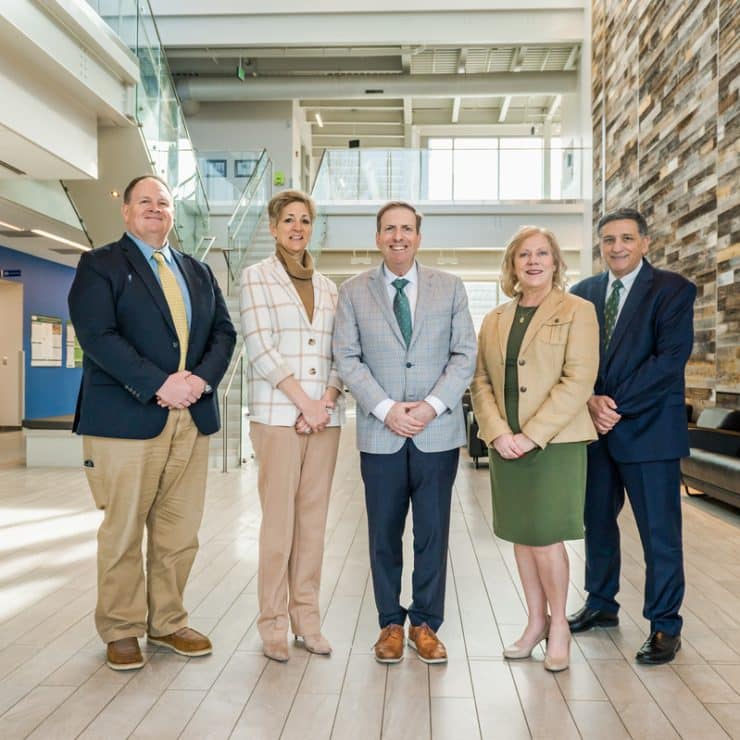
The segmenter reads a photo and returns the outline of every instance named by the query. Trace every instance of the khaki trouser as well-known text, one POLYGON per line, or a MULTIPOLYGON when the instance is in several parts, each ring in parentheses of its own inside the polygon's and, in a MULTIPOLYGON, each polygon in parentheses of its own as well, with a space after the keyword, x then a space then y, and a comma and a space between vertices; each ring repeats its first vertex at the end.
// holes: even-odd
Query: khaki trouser
POLYGON ((199 433, 188 410, 171 410, 162 433, 153 439, 128 439, 83 435, 83 448, 88 481, 97 507, 105 511, 104 519, 98 531, 98 598, 95 616, 97 630, 105 643, 131 636, 142 637, 146 632, 153 636, 167 635, 187 625, 187 613, 183 604, 183 593, 198 547, 197 534, 202 518, 207 470, 208 437, 199 433), (147 530, 146 578, 144 572, 142 541, 145 526, 147 530))
POLYGON ((317 634, 320 630, 319 593, 326 521, 331 485, 336 462, 340 431, 340 427, 331 427, 321 432, 308 435, 297 433, 294 428, 268 425, 251 422, 250 435, 259 467, 258 487, 262 511, 259 544, 258 587, 259 609, 258 629, 263 640, 285 639, 288 629, 288 617, 293 631, 296 635, 317 634))

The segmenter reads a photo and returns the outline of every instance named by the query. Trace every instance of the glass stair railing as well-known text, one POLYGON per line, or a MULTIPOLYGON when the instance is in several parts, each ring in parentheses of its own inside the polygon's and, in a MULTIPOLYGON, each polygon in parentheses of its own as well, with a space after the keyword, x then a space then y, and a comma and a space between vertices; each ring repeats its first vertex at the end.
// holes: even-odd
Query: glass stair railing
POLYGON ((229 271, 232 282, 237 282, 241 269, 249 263, 256 261, 255 256, 257 252, 255 241, 261 230, 264 237, 264 229, 267 223, 266 208, 272 193, 272 162, 266 150, 262 150, 253 172, 240 195, 237 205, 227 225, 227 246, 229 271))
POLYGON ((86 0, 89 4, 133 52, 139 60, 141 82, 136 88, 135 118, 142 131, 155 171, 172 186, 175 204, 175 230, 180 246, 185 252, 193 253, 208 235, 209 215, 208 201, 182 110, 169 69, 157 28, 148 0, 86 0))
POLYGON ((523 139, 518 146, 492 145, 488 148, 387 149, 328 149, 324 151, 314 183, 312 194, 317 203, 404 200, 412 202, 427 201, 473 201, 496 202, 525 201, 565 201, 583 198, 583 157, 590 157, 590 149, 557 145, 547 146, 538 141, 523 139))

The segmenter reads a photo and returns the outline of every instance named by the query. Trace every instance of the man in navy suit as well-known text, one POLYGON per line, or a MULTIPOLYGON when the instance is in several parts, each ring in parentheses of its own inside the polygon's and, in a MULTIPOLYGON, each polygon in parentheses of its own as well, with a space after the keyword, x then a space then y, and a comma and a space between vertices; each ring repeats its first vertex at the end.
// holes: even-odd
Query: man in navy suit
POLYGON ((133 180, 125 190, 122 211, 127 231, 119 241, 83 254, 69 294, 70 316, 84 353, 83 374, 73 430, 83 435, 84 465, 95 503, 105 514, 98 533, 98 600, 95 615, 97 629, 107 647, 106 663, 115 670, 139 669, 144 663, 137 639, 147 633, 149 641, 187 656, 207 655, 213 649, 207 637, 188 627, 182 596, 198 546, 197 533, 203 512, 209 436, 221 425, 214 391, 227 369, 237 339, 222 294, 208 266, 171 248, 166 240, 173 223, 173 200, 166 182, 149 174, 133 180), (146 578, 142 555, 143 528, 147 529, 146 578))
POLYGON ((587 601, 583 608, 569 618, 572 632, 617 625, 620 560, 620 540, 617 519, 627 491, 641 538, 646 565, 646 577, 643 616, 650 621, 650 635, 635 656, 639 663, 656 664, 670 662, 680 648, 682 620, 679 614, 685 588, 682 550, 679 460, 689 452, 685 405, 684 370, 693 345, 693 305, 697 288, 679 274, 654 268, 645 258, 649 244, 647 223, 638 210, 622 209, 601 217, 597 227, 602 255, 609 271, 579 282, 571 292, 593 302, 600 322, 601 348, 600 366, 594 393, 587 405, 600 438, 588 447, 588 467, 585 509, 586 581, 587 601))

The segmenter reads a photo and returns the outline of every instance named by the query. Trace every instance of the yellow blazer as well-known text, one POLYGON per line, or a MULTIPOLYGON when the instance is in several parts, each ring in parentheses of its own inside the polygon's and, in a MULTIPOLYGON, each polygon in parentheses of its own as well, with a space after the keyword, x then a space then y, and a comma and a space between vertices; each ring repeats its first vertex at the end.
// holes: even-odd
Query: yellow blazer
MULTIPOLYGON (((599 364, 599 331, 595 308, 591 302, 554 288, 542 302, 532 318, 523 339, 518 357, 519 407, 519 421, 522 432, 543 449, 550 442, 558 443, 593 440, 597 435, 585 403, 593 392, 599 364)), ((486 315, 479 332, 477 366, 471 385, 471 400, 479 428, 479 437, 488 445, 501 434, 513 433, 506 420, 504 392, 506 347, 519 298, 494 309, 486 315)))

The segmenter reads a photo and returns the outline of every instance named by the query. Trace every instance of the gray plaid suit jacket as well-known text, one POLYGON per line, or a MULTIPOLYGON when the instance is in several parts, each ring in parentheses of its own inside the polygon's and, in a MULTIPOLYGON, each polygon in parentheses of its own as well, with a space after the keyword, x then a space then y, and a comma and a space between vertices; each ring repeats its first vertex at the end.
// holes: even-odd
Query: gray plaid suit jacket
POLYGON ((408 349, 404 343, 384 280, 382 264, 347 281, 340 287, 333 339, 333 352, 339 375, 357 400, 357 446, 361 452, 388 454, 398 451, 406 440, 391 431, 371 413, 381 401, 389 398, 395 401, 419 401, 432 394, 446 404, 447 409, 412 440, 422 452, 438 452, 458 447, 466 443, 461 398, 473 375, 476 355, 476 339, 464 287, 460 279, 447 273, 417 264, 419 281, 412 337, 408 349))

